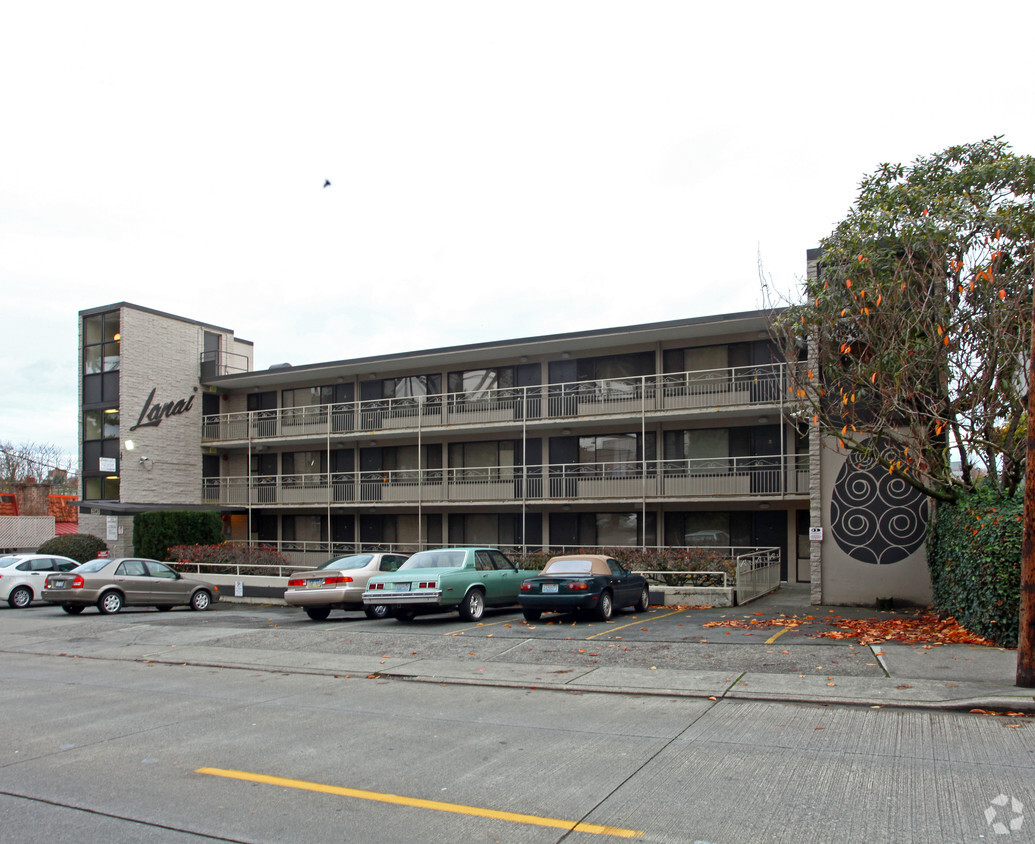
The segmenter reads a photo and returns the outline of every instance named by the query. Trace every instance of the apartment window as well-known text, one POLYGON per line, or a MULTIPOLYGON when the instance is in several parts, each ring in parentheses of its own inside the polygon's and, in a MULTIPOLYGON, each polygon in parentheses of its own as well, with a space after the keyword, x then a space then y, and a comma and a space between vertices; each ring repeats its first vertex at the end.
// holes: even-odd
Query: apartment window
POLYGON ((640 512, 599 512, 595 513, 551 513, 550 518, 550 545, 558 546, 609 547, 654 544, 656 531, 656 515, 648 511, 645 524, 640 512))
POLYGON ((382 383, 382 398, 419 398, 442 394, 442 379, 440 374, 428 374, 426 375, 412 376, 390 379, 384 379, 382 383))
POLYGON ((577 381, 636 378, 654 374, 654 354, 649 352, 581 359, 576 362, 577 381))
POLYGON ((117 371, 120 367, 120 315, 118 310, 84 317, 83 328, 84 375, 117 371))
POLYGON ((302 475, 321 474, 326 472, 326 450, 315 451, 287 452, 282 454, 281 459, 282 471, 284 475, 302 475))
POLYGON ((500 367, 464 371, 450 372, 448 376, 448 391, 452 394, 463 394, 464 400, 471 401, 493 397, 495 390, 508 389, 515 387, 515 367, 500 367))
POLYGON ((639 434, 630 433, 583 437, 579 437, 579 463, 591 463, 628 464, 636 462, 640 455, 639 442, 640 438, 639 434))
POLYGON ((102 404, 117 404, 119 399, 120 344, 120 317, 117 311, 83 317, 83 406, 102 404))
POLYGON ((471 480, 506 479, 513 478, 515 462, 515 442, 509 441, 449 443, 449 468, 460 471, 453 472, 455 479, 471 480))
POLYGON ((119 477, 110 476, 108 477, 86 477, 83 482, 84 500, 118 500, 120 493, 119 477))

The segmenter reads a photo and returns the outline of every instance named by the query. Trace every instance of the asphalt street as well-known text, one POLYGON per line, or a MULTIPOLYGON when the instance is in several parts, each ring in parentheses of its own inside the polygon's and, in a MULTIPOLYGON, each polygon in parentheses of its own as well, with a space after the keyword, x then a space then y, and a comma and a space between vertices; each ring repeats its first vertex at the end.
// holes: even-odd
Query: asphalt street
POLYGON ((817 638, 844 617, 896 617, 871 610, 809 607, 793 588, 743 608, 706 610, 653 607, 646 613, 622 612, 606 623, 556 616, 529 625, 513 610, 492 611, 477 625, 446 614, 402 623, 340 612, 318 624, 291 607, 223 603, 210 612, 136 610, 71 617, 48 604, 0 613, 0 768, 0 840, 63 842, 105 841, 569 841, 628 837, 667 842, 1031 841, 1025 806, 1035 806, 1035 722, 1031 692, 1013 687, 1014 651, 969 645, 875 644, 817 638), (971 714, 976 707, 1013 715, 971 714), (730 619, 750 627, 711 626, 730 619))

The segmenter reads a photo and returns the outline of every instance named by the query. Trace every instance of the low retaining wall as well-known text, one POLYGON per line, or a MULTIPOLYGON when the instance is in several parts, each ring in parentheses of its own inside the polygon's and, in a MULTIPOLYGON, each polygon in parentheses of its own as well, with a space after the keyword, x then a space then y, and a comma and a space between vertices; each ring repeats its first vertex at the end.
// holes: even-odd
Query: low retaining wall
POLYGON ((653 584, 650 588, 652 604, 665 606, 724 607, 733 607, 735 589, 727 587, 657 586, 653 584))
MULTIPOLYGON (((196 578, 213 584, 219 587, 220 600, 228 602, 265 604, 284 604, 283 594, 287 586, 288 577, 243 576, 187 573, 186 576, 196 578)), ((734 589, 726 587, 691 587, 650 585, 651 605, 662 606, 695 606, 734 607, 734 589)))

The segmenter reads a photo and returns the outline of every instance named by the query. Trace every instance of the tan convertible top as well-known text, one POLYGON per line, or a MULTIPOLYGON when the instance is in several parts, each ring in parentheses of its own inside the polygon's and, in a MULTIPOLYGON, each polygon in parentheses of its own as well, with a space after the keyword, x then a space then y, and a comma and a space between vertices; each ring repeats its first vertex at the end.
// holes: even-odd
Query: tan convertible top
POLYGON ((611 558, 605 555, 593 554, 578 554, 553 557, 545 564, 541 575, 560 574, 611 575, 611 570, 606 561, 611 558))

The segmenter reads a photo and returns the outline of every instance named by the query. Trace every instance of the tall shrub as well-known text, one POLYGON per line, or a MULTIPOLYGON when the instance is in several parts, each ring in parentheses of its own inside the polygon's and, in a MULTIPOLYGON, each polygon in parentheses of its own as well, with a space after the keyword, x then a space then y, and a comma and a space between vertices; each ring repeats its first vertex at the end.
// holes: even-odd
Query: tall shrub
POLYGON ((222 523, 219 513, 211 511, 155 511, 135 515, 133 525, 134 555, 160 560, 170 559, 169 548, 180 545, 210 545, 222 542, 222 523))
POLYGON ((37 553, 64 556, 82 563, 97 558, 99 552, 107 550, 106 543, 94 535, 88 534, 71 534, 67 535, 56 536, 46 541, 37 549, 37 553))
POLYGON ((1023 526, 1023 498, 1019 495, 1007 498, 979 492, 964 497, 954 504, 940 505, 928 544, 928 556, 933 586, 935 610, 953 616, 968 630, 1006 647, 1017 647, 1019 624, 1021 549, 1023 526))

